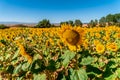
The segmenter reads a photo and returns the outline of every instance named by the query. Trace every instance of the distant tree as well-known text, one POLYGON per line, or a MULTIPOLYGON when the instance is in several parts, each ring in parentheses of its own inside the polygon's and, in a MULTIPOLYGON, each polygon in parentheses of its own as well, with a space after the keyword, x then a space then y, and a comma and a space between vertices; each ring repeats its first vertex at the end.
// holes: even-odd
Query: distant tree
POLYGON ((115 15, 109 14, 106 16, 106 21, 109 22, 117 22, 115 18, 115 15))
POLYGON ((114 15, 117 22, 118 23, 120 23, 120 13, 118 14, 116 14, 114 15))
POLYGON ((103 17, 100 18, 99 21, 100 26, 104 27, 104 26, 108 25, 108 26, 112 25, 116 25, 119 26, 120 24, 120 13, 116 14, 108 14, 107 16, 103 17))
POLYGON ((36 27, 41 28, 47 28, 51 27, 50 21, 46 19, 43 19, 43 20, 39 22, 36 26, 36 27))
POLYGON ((63 22, 60 22, 60 25, 65 24, 69 24, 69 22, 67 21, 63 22))
POLYGON ((69 20, 68 23, 69 24, 72 26, 74 25, 73 21, 71 20, 69 20))
POLYGON ((74 24, 72 20, 68 20, 70 21, 60 22, 60 25, 65 24, 70 24, 72 27, 74 24))
POLYGON ((116 14, 114 15, 117 22, 116 21, 115 25, 120 27, 120 13, 118 14, 116 14))
POLYGON ((115 15, 109 14, 106 16, 106 20, 108 24, 108 25, 112 25, 118 21, 115 19, 115 15))
POLYGON ((99 19, 99 23, 100 27, 105 27, 106 25, 106 19, 107 18, 103 17, 99 19))
POLYGON ((97 25, 98 24, 98 20, 96 18, 95 20, 95 25, 97 25))
POLYGON ((80 20, 76 19, 74 25, 82 27, 82 22, 80 20))
POLYGON ((9 28, 9 27, 3 24, 0 24, 0 29, 2 29, 9 28))
POLYGON ((91 27, 95 27, 96 25, 95 21, 93 20, 92 19, 89 23, 90 28, 91 27))
POLYGON ((60 25, 64 24, 66 22, 60 22, 60 25))
POLYGON ((66 20, 65 24, 69 24, 68 20, 67 22, 66 20))

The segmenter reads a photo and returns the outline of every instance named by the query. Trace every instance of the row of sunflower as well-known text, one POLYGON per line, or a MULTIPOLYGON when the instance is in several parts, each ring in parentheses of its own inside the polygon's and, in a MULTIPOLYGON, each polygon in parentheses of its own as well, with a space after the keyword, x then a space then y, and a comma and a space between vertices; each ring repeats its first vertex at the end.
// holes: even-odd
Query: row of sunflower
POLYGON ((74 26, 68 25, 65 24, 58 28, 14 28, 4 29, 0 30, 0 79, 3 80, 5 79, 10 80, 17 80, 15 79, 22 80, 74 80, 99 80, 97 79, 104 80, 119 80, 120 78, 120 47, 120 28, 115 26, 111 26, 102 28, 99 27, 95 28, 82 28, 78 26, 74 26))

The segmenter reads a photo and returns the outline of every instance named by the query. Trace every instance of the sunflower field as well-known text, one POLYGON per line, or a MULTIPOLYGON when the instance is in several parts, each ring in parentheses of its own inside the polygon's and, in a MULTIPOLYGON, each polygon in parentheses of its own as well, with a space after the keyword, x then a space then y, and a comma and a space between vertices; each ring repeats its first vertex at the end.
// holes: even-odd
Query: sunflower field
POLYGON ((87 28, 83 28, 75 26, 73 27, 69 25, 62 25, 61 27, 57 28, 13 28, 1 29, 0 32, 0 80, 120 80, 120 28, 115 26, 103 27, 87 28))

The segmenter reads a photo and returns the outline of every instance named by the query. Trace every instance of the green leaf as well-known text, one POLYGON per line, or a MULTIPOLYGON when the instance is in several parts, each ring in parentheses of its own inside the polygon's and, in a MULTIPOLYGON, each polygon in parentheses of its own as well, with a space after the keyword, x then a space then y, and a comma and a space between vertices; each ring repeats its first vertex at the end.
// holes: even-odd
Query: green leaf
POLYGON ((7 68, 7 72, 12 74, 14 69, 14 66, 13 65, 9 65, 7 68))
POLYGON ((61 64, 60 66, 60 62, 56 62, 56 65, 55 66, 57 69, 60 68, 61 64))
POLYGON ((112 60, 111 62, 110 60, 108 64, 109 68, 115 68, 119 65, 115 63, 115 59, 114 61, 112 60))
POLYGON ((43 54, 43 55, 48 56, 49 54, 49 48, 45 50, 43 54))
POLYGON ((37 60, 38 59, 40 55, 39 54, 34 54, 33 59, 33 60, 37 60))
POLYGON ((36 60, 31 64, 30 69, 33 73, 37 73, 44 70, 46 67, 44 65, 43 61, 42 61, 38 59, 36 60))
POLYGON ((27 62, 22 65, 22 70, 25 71, 29 70, 30 64, 31 63, 27 62))
POLYGON ((100 69, 92 65, 87 65, 86 68, 86 72, 87 70, 88 74, 93 73, 91 74, 99 75, 103 73, 101 70, 98 70, 100 69))
POLYGON ((67 67, 71 59, 75 57, 75 53, 68 50, 64 52, 64 54, 60 57, 64 60, 63 61, 62 63, 64 67, 67 67))
POLYGON ((17 80, 23 80, 23 77, 18 77, 17 80))
POLYGON ((113 74, 104 79, 107 80, 115 80, 115 78, 117 78, 116 74, 113 74))
POLYGON ((19 53, 19 48, 15 53, 12 58, 13 59, 17 58, 17 57, 19 53))
POLYGON ((105 66, 105 62, 100 62, 99 65, 99 67, 104 67, 105 66))
POLYGON ((20 64, 15 68, 13 73, 15 74, 20 72, 22 65, 23 64, 20 64))
POLYGON ((11 55, 11 54, 6 53, 5 57, 6 55, 5 59, 7 60, 11 55))
POLYGON ((119 67, 116 71, 118 78, 120 78, 120 69, 119 67))
POLYGON ((49 63, 49 65, 47 67, 48 70, 54 70, 52 71, 56 70, 55 64, 56 66, 56 64, 54 60, 50 60, 49 63))
POLYGON ((86 71, 84 69, 80 68, 81 69, 77 70, 70 69, 71 74, 70 77, 71 80, 87 80, 88 78, 86 71))
POLYGON ((34 75, 34 79, 32 80, 46 80, 46 74, 34 74, 33 77, 34 75))
POLYGON ((4 61, 4 57, 2 56, 0 56, 0 61, 4 61))
POLYGON ((66 80, 65 76, 62 76, 64 77, 60 80, 66 80))
POLYGON ((79 63, 83 65, 88 65, 92 63, 94 60, 95 59, 89 56, 87 58, 83 58, 81 62, 79 63))

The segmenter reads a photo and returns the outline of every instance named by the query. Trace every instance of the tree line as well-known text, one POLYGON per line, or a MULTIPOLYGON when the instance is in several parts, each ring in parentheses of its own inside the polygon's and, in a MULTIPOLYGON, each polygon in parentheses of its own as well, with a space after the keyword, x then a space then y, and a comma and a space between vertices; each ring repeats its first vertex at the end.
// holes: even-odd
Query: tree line
MULTIPOLYGON (((88 24, 87 22, 87 27, 94 27, 98 26, 103 27, 108 26, 115 25, 120 27, 120 13, 116 14, 108 14, 107 16, 103 17, 101 17, 98 21, 97 19, 93 20, 91 20, 88 24)), ((70 24, 72 26, 78 26, 82 27, 84 23, 82 23, 82 21, 78 19, 74 20, 76 21, 69 20, 69 21, 60 22, 60 25, 65 24, 70 24)), ((43 28, 47 27, 47 28, 55 26, 56 25, 51 25, 50 21, 46 19, 44 19, 38 23, 35 27, 38 27, 43 28)))
MULTIPOLYGON (((103 17, 101 17, 98 21, 97 19, 93 20, 91 20, 88 24, 87 22, 87 27, 94 27, 98 26, 103 27, 108 26, 115 25, 120 27, 120 13, 116 13, 118 14, 109 14, 103 17)), ((45 28, 56 27, 56 25, 50 23, 50 21, 48 19, 44 19, 42 20, 37 23, 38 24, 33 27, 35 28, 45 28)), ((69 20, 69 21, 60 22, 60 25, 59 26, 63 24, 68 24, 72 26, 78 26, 82 27, 84 23, 82 23, 82 21, 78 19, 74 20, 76 21, 69 20)), ((0 27, 1 29, 8 28, 8 26, 2 25, 0 25, 0 27)), ((18 25, 21 27, 27 27, 23 25, 21 25, 23 24, 18 25)))
POLYGON ((107 16, 103 17, 101 17, 98 21, 97 19, 93 20, 90 21, 89 24, 92 28, 93 27, 97 25, 100 25, 98 26, 103 27, 108 26, 115 25, 120 27, 120 13, 116 14, 108 14, 107 16))
MULTIPOLYGON (((38 27, 43 28, 55 27, 57 26, 53 24, 51 25, 50 21, 46 19, 44 19, 38 23, 35 27, 40 28, 38 27)), ((72 26, 78 26, 82 27, 82 22, 78 19, 74 20, 76 21, 68 20, 70 21, 60 22, 59 26, 63 24, 70 24, 72 26)))

